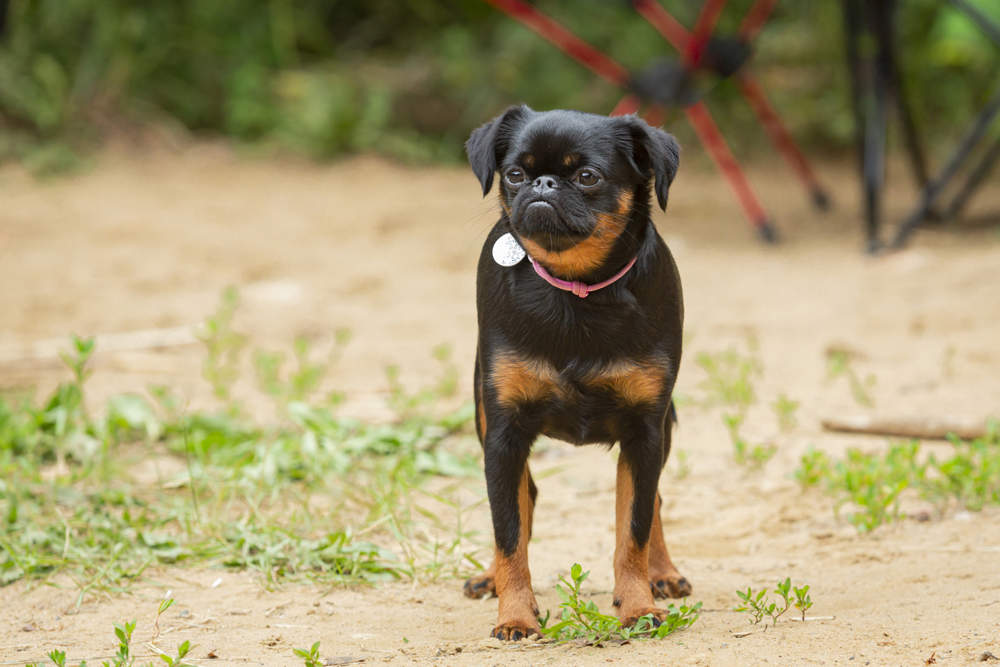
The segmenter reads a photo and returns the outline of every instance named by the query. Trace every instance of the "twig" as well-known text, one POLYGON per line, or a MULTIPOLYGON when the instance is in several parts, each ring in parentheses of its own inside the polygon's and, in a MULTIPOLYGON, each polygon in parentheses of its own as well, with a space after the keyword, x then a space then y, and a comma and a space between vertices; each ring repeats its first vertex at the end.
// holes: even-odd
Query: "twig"
POLYGON ((951 433, 963 440, 973 440, 984 437, 988 431, 983 421, 968 421, 964 420, 904 417, 886 417, 854 416, 850 417, 823 419, 821 423, 823 428, 828 431, 896 437, 924 439, 946 440, 951 433))

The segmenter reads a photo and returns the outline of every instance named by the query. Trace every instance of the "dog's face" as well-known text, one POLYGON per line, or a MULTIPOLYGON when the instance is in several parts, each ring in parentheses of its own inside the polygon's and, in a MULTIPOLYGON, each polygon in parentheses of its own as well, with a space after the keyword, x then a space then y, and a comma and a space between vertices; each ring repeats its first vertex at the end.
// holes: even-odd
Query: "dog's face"
POLYGON ((608 117, 569 111, 537 112, 524 106, 514 107, 473 132, 466 146, 471 166, 482 184, 484 195, 490 190, 496 172, 500 176, 500 204, 509 218, 514 233, 532 256, 567 252, 584 244, 604 246, 605 253, 636 212, 647 218, 650 180, 655 180, 654 187, 660 206, 665 209, 668 189, 678 167, 678 146, 673 137, 633 116, 608 117))

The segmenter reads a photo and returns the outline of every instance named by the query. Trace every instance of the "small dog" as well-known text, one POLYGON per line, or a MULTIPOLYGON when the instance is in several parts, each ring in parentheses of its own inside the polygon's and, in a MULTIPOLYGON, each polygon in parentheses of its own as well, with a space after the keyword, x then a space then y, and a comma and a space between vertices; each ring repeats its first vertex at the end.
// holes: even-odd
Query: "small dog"
POLYGON ((466 145, 469 162, 486 195, 498 173, 501 216, 487 238, 478 264, 477 301, 479 331, 474 383, 477 434, 484 450, 485 472, 496 546, 493 562, 484 573, 465 582, 465 595, 476 598, 495 593, 499 599, 498 622, 490 635, 508 641, 539 632, 538 609, 532 589, 527 554, 537 489, 526 463, 533 442, 540 433, 576 444, 597 443, 621 445, 617 471, 614 605, 623 624, 630 625, 647 613, 661 620, 665 613, 654 605, 654 597, 689 596, 692 587, 671 562, 662 532, 658 481, 670 449, 675 412, 671 396, 681 355, 683 308, 679 276, 671 254, 649 218, 651 188, 664 211, 670 186, 678 167, 679 149, 674 137, 634 116, 607 117, 566 110, 539 112, 517 105, 473 132, 466 145))

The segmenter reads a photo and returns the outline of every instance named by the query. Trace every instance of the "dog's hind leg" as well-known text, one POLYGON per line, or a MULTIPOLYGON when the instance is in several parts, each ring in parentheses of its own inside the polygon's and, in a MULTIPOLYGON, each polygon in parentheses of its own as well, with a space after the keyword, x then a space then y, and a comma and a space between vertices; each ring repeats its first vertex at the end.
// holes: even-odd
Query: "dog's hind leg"
POLYGON ((648 568, 650 587, 655 598, 679 598, 686 597, 692 593, 692 587, 688 580, 680 574, 671 559, 665 542, 661 520, 661 498, 658 492, 656 500, 653 520, 651 529, 648 568))
MULTIPOLYGON (((662 503, 661 495, 657 493, 651 529, 648 566, 650 587, 655 598, 682 598, 691 594, 692 587, 688 580, 680 574, 670 557, 665 540, 661 519, 662 503)), ((671 449, 672 429, 677 420, 672 402, 664 428, 663 447, 663 464, 665 465, 671 449)))

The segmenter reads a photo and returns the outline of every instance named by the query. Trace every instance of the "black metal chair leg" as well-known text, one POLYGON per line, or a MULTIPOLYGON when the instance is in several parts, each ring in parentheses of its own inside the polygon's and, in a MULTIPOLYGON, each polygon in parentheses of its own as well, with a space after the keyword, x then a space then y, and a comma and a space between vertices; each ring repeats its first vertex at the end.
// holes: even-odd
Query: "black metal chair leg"
POLYGON ((941 192, 960 170, 962 165, 986 133, 990 125, 1000 112, 1000 90, 998 90, 981 113, 976 118, 973 124, 962 139, 957 149, 952 153, 943 169, 923 190, 920 203, 899 227, 892 243, 893 248, 901 248, 916 228, 925 218, 941 192))
POLYGON ((965 182, 948 206, 944 214, 945 219, 951 219, 960 215, 968 201, 996 165, 1000 155, 1000 137, 991 146, 978 163, 969 174, 965 182))

